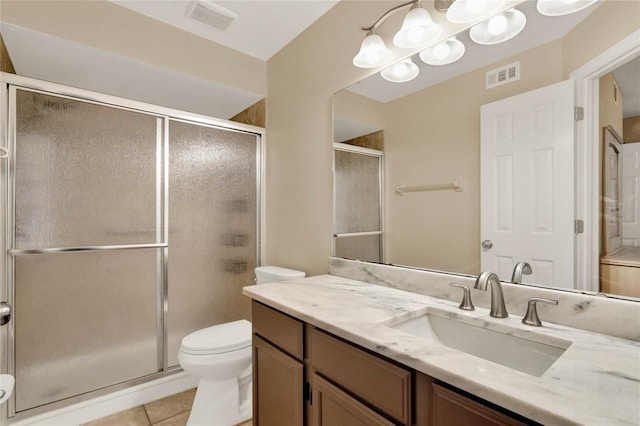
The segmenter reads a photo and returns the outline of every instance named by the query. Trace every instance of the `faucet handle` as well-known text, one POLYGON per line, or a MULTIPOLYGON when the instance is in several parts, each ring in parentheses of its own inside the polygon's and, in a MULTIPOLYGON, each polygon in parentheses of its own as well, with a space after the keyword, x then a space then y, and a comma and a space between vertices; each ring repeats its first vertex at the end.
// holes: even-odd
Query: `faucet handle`
POLYGON ((532 326, 536 326, 538 327, 542 325, 537 313, 536 303, 538 302, 550 304, 554 305, 558 305, 558 301, 551 299, 533 297, 529 299, 526 313, 522 320, 522 323, 532 326))
POLYGON ((476 310, 472 302, 470 290, 467 286, 455 283, 450 283, 449 286, 452 287, 458 287, 463 289, 463 298, 459 306, 459 309, 464 310, 471 311, 476 310))

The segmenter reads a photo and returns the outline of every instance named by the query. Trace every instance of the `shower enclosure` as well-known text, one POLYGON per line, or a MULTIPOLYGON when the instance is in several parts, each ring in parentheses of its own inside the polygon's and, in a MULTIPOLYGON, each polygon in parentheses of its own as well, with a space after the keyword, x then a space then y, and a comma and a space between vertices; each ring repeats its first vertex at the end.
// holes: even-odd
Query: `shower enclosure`
POLYGON ((253 268, 259 263, 260 173, 262 134, 261 129, 19 77, 2 75, 2 146, 8 154, 2 161, 2 271, 0 297, 12 306, 12 319, 2 332, 1 370, 16 376, 16 390, 8 408, 8 416, 16 419, 179 371, 177 355, 182 337, 197 329, 250 316, 250 304, 240 293, 243 286, 253 284, 253 268))

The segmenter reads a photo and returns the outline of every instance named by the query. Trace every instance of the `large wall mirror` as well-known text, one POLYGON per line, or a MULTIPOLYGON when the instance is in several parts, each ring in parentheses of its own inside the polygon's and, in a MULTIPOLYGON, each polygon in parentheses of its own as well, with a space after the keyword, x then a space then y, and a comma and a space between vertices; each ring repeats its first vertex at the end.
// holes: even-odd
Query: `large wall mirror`
POLYGON ((597 78, 599 114, 588 115, 577 126, 574 121, 575 84, 570 74, 631 34, 640 45, 640 22, 636 2, 604 0, 574 14, 558 17, 541 16, 536 10, 536 1, 525 1, 516 7, 528 17, 525 29, 513 39, 497 45, 479 45, 470 40, 468 29, 455 36, 467 47, 462 59, 445 66, 426 65, 416 53, 411 60, 420 67, 418 77, 406 83, 391 83, 377 73, 333 95, 334 142, 358 145, 374 139, 384 154, 384 197, 383 263, 474 275, 488 269, 498 273, 503 281, 511 281, 519 263, 518 281, 527 284, 640 298, 640 63, 638 48, 613 70, 597 78), (595 148, 576 145, 579 125, 599 130, 599 140, 595 148), (569 129, 559 129, 554 114, 569 109, 569 129), (503 71, 508 78, 497 76, 499 84, 489 88, 494 70, 503 71), (618 232, 616 249, 610 249, 608 230, 618 232), (590 220, 585 199, 599 205, 590 220), (522 151, 519 140, 533 138, 534 145, 522 151), (586 265, 579 252, 590 253, 595 265, 586 265), (571 106, 553 103, 558 96, 570 99, 571 106), (543 145, 554 138, 560 138, 560 145, 543 145), (529 113, 519 116, 525 103, 529 113), (585 160, 592 151, 596 159, 585 160), (594 193, 585 198, 586 188, 594 193), (612 29, 626 33, 612 35, 612 29), (607 175, 607 167, 617 167, 607 175))

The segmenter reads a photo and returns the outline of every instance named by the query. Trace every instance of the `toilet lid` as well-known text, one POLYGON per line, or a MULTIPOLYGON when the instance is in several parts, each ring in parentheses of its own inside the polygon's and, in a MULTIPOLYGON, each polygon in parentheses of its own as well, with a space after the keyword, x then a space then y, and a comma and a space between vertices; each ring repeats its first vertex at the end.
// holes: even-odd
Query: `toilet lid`
POLYGON ((251 346, 251 335, 252 331, 251 322, 244 320, 233 321, 199 330, 188 335, 181 342, 182 346, 181 350, 185 352, 199 354, 208 354, 229 352, 239 350, 251 346))

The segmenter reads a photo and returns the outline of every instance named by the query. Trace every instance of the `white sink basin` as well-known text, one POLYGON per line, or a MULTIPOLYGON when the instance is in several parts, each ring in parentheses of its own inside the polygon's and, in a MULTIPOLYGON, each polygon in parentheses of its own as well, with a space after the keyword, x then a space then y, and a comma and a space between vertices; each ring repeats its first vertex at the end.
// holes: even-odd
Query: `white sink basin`
MULTIPOLYGON (((541 342, 513 335, 518 333, 523 334, 522 330, 499 324, 499 331, 486 328, 490 323, 473 317, 465 318, 460 315, 437 309, 430 309, 427 313, 411 319, 402 321, 390 326, 395 329, 442 344, 449 347, 492 362, 535 376, 542 376, 545 372, 564 352, 570 346, 571 342, 558 339, 553 339, 553 344, 541 342)), ((545 335, 538 340, 545 341, 545 335)), ((535 335, 527 332, 526 334, 535 335)))

